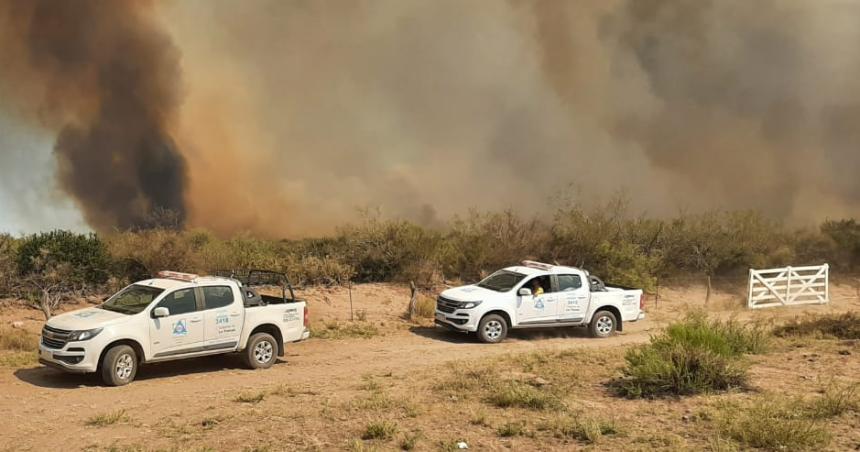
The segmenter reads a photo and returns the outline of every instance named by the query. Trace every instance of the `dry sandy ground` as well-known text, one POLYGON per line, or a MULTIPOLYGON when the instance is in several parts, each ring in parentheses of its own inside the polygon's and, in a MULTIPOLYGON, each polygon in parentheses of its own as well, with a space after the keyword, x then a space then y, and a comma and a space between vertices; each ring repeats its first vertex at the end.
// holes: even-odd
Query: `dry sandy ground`
MULTIPOLYGON (((267 371, 244 370, 234 356, 222 356, 144 366, 133 384, 119 388, 102 387, 94 377, 67 375, 34 364, 19 368, 0 368, 0 413, 6 421, 0 424, 0 447, 10 450, 153 449, 184 450, 325 450, 399 447, 397 442, 356 442, 367 422, 382 415, 373 407, 357 408, 355 404, 371 390, 383 390, 401 402, 382 405, 383 413, 398 418, 402 435, 415 432, 418 450, 435 450, 467 436, 473 450, 577 449, 583 445, 563 441, 541 443, 539 438, 499 438, 493 428, 470 424, 467 413, 444 412, 457 406, 456 399, 440 402, 432 389, 433 378, 450 370, 446 363, 469 367, 471 362, 523 352, 573 350, 591 358, 605 352, 615 364, 626 346, 644 342, 665 323, 703 305, 702 288, 662 289, 659 304, 649 299, 648 320, 626 325, 623 333, 605 340, 589 339, 583 330, 516 332, 503 344, 483 345, 464 335, 441 331, 429 325, 415 325, 400 318, 410 296, 406 288, 391 285, 370 284, 353 287, 353 305, 384 333, 371 339, 313 339, 290 346, 283 361, 267 371), (90 417, 125 410, 122 420, 106 427, 86 425, 90 417), (251 397, 265 395, 257 404, 236 401, 238 395, 251 397)), ((829 374, 856 379, 860 353, 855 344, 851 355, 822 358, 815 365, 824 367, 800 369, 791 363, 792 353, 784 353, 752 368, 756 383, 767 386, 769 380, 778 380, 775 387, 812 380, 829 374)), ((741 294, 717 293, 707 309, 722 316, 770 319, 828 312, 860 310, 854 287, 833 287, 831 305, 748 312, 742 308, 741 294)), ((347 289, 310 288, 299 293, 309 301, 313 323, 350 319, 347 289)), ((696 440, 686 440, 682 428, 664 439, 638 441, 634 435, 608 443, 609 448, 673 449, 700 447, 696 440)), ((650 417, 649 410, 683 416, 686 402, 650 404, 643 402, 601 409, 625 411, 625 416, 650 417)), ((41 313, 7 303, 0 311, 0 322, 25 321, 25 328, 35 333, 41 326, 41 313)), ((598 381, 585 385, 598 406, 606 399, 598 381)), ((501 411, 489 415, 503 418, 517 413, 501 411)), ((608 376, 614 368, 600 370, 608 376)), ((854 444, 837 442, 838 447, 854 444)))

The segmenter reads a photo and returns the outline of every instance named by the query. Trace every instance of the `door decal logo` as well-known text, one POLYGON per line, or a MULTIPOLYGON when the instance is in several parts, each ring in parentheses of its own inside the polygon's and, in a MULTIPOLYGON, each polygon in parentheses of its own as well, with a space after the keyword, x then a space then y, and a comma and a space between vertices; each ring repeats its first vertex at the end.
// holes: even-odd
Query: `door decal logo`
POLYGON ((173 326, 173 330, 172 335, 176 337, 177 336, 187 336, 188 332, 186 320, 178 320, 173 326))
POLYGON ((544 301, 542 297, 536 297, 535 300, 535 308, 539 310, 543 310, 544 308, 544 301))

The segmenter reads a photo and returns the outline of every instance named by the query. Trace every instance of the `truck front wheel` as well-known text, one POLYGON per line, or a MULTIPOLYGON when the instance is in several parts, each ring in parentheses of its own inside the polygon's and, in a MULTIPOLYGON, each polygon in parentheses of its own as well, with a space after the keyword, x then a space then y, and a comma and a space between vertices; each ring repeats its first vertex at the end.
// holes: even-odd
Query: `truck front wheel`
POLYGON ((138 358, 133 348, 127 345, 118 345, 111 348, 104 354, 101 364, 101 376, 104 383, 110 386, 120 386, 128 384, 135 379, 138 366, 138 358))
POLYGON ((271 367, 275 362, 278 349, 278 345, 276 339, 268 333, 260 333, 253 334, 249 339, 248 344, 245 350, 244 355, 245 362, 251 369, 266 368, 271 367))
POLYGON ((594 316, 589 327, 592 337, 599 338, 606 338, 613 334, 616 329, 617 322, 617 318, 612 312, 603 310, 604 311, 598 311, 594 316))
POLYGON ((508 325, 506 321, 501 315, 494 314, 484 316, 479 323, 477 334, 480 341, 486 343, 497 343, 502 341, 506 337, 508 329, 508 325))

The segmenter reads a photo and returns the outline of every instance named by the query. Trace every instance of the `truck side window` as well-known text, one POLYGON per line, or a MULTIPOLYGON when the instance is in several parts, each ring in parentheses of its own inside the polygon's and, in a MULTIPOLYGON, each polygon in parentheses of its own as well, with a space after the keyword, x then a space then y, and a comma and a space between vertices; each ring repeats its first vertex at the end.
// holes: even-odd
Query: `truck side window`
POLYGON ((558 275, 559 291, 564 292, 578 289, 582 287, 582 283, 581 279, 579 275, 558 275))
POLYGON ((534 295, 539 293, 534 289, 539 286, 542 290, 542 293, 550 293, 551 291, 550 276, 539 276, 530 280, 525 284, 522 287, 531 289, 534 295))
POLYGON ((167 295, 158 305, 158 307, 165 307, 169 309, 171 316, 193 312, 197 310, 196 298, 194 288, 178 290, 167 295))
POLYGON ((211 286, 202 288, 204 299, 205 310, 225 307, 233 304, 234 300, 232 289, 228 286, 211 286))

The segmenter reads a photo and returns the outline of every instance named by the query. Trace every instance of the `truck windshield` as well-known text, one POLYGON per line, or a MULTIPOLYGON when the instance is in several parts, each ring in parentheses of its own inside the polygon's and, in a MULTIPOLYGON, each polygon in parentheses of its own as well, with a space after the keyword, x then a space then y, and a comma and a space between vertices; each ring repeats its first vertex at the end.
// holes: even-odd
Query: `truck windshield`
POLYGON ((506 292, 510 290, 522 280, 526 276, 523 274, 506 270, 501 270, 494 273, 477 284, 478 286, 499 292, 506 292))
POLYGON ((130 315, 138 313, 142 311, 160 294, 165 290, 163 289, 148 286, 132 285, 114 295, 99 307, 103 309, 130 315))

